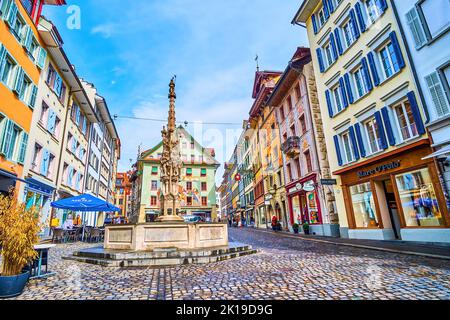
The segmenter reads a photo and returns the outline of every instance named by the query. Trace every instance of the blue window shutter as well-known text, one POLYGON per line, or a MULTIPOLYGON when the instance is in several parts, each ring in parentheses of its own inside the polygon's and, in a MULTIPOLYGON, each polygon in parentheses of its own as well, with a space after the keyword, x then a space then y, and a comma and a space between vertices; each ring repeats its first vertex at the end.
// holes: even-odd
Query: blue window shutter
POLYGON ((378 132, 380 137, 381 147, 384 150, 388 149, 388 143, 387 141, 383 123, 382 119, 381 114, 378 110, 375 114, 375 119, 377 123, 378 132))
POLYGON ((369 52, 368 55, 368 60, 372 75, 372 76, 375 86, 377 86, 380 84, 380 80, 377 69, 375 63, 374 56, 372 52, 369 52))
POLYGON ((358 39, 360 36, 360 34, 358 26, 356 19, 356 16, 353 8, 352 10, 351 8, 350 13, 350 19, 353 26, 353 31, 355 39, 358 39))
POLYGON ((49 156, 49 152, 48 150, 44 150, 41 164, 41 168, 40 173, 45 176, 47 176, 48 170, 49 156))
POLYGON ((334 140, 335 144, 337 159, 338 157, 338 162, 339 166, 341 166, 343 165, 343 161, 340 147, 339 138, 337 135, 335 137, 334 135, 334 140))
POLYGON ((359 2, 358 1, 355 5, 356 14, 358 19, 359 25, 362 33, 366 31, 366 25, 362 14, 361 7, 359 2))
POLYGON ((328 2, 328 8, 331 14, 332 13, 334 12, 334 6, 332 0, 327 0, 328 2))
POLYGON ((312 18, 312 22, 314 33, 316 34, 318 33, 318 29, 316 19, 316 17, 314 13, 311 18, 312 18))
POLYGON ((407 95, 408 99, 410 103, 413 115, 419 135, 422 135, 426 133, 425 127, 422 118, 417 102, 415 94, 412 90, 407 95))
POLYGON ((364 76, 366 83, 368 87, 368 91, 371 91, 373 88, 373 84, 371 79, 367 62, 366 58, 364 57, 361 62, 364 76))
POLYGON ((359 123, 358 123, 354 125, 355 130, 357 139, 359 146, 360 153, 362 158, 366 157, 366 152, 364 143, 362 135, 361 130, 359 123))
POLYGON ((333 57, 335 61, 338 59, 338 54, 335 38, 333 33, 331 31, 330 36, 330 42, 333 54, 333 57))
POLYGON ((391 121, 389 116, 389 112, 387 107, 383 107, 381 111, 386 129, 387 134, 389 143, 391 146, 395 146, 396 144, 396 142, 393 130, 391 121))
POLYGON ((385 12, 387 8, 387 4, 386 0, 376 0, 376 4, 381 13, 384 13, 385 12))
POLYGON ((330 13, 328 7, 328 0, 322 0, 323 8, 325 16, 325 19, 328 19, 330 15, 330 13))
POLYGON ((56 122, 56 113, 52 110, 50 110, 49 118, 48 119, 47 130, 51 132, 52 133, 54 133, 56 122))
POLYGON ((343 49, 341 40, 339 30, 337 27, 334 31, 335 37, 335 39, 339 55, 342 55, 343 53, 343 49))
POLYGON ((357 162, 360 158, 360 154, 359 152, 358 145, 354 128, 352 125, 349 129, 349 133, 352 144, 353 151, 354 151, 355 159, 357 162))
POLYGON ((333 109, 331 102, 331 97, 330 92, 331 91, 327 90, 325 92, 327 104, 330 118, 333 118, 334 114, 333 109))
POLYGON ((354 101, 354 97, 352 92, 352 88, 351 88, 349 75, 348 73, 344 75, 344 80, 347 93, 348 98, 349 100, 349 102, 351 105, 354 101))
POLYGON ((324 67, 322 55, 321 48, 317 48, 316 51, 319 64, 321 74, 322 73, 326 70, 325 69, 324 67))
POLYGON ((400 69, 404 68, 405 66, 405 61, 399 44, 398 39, 395 32, 394 31, 390 33, 390 39, 392 43, 396 57, 397 58, 400 69))
POLYGON ((343 101, 343 107, 346 108, 347 108, 349 104, 345 88, 344 80, 342 77, 339 79, 340 89, 343 101))

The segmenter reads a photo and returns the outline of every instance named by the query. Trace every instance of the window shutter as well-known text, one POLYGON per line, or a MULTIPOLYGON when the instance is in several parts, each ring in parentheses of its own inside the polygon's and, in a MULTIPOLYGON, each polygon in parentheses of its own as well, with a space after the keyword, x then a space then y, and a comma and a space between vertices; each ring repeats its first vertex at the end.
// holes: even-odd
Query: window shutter
POLYGON ((350 82, 349 74, 348 73, 344 75, 344 80, 347 93, 350 105, 351 104, 354 102, 354 99, 350 82))
POLYGON ((6 22, 9 26, 9 27, 13 28, 15 24, 17 18, 18 8, 14 1, 12 1, 7 14, 6 22))
POLYGON ((19 68, 16 74, 15 82, 14 83, 13 90, 19 97, 21 94, 23 84, 24 76, 24 72, 22 68, 19 68))
POLYGON ((42 70, 44 68, 47 55, 47 53, 45 49, 41 47, 40 46, 38 56, 36 61, 36 65, 42 70))
POLYGON ((426 132, 422 118, 417 102, 415 94, 412 90, 407 95, 408 99, 410 103, 413 115, 419 135, 422 135, 426 133, 426 132))
POLYGON ((28 134, 24 131, 22 131, 22 134, 19 154, 18 159, 18 163, 23 164, 24 164, 25 160, 26 153, 28 141, 28 134))
POLYGON ((0 76, 3 75, 3 72, 6 60, 7 51, 5 47, 0 43, 0 76))
POLYGON ((328 0, 322 0, 323 7, 325 18, 326 19, 328 19, 330 15, 330 13, 328 7, 328 0))
POLYGON ((357 23, 355 14, 354 9, 351 9, 350 12, 350 19, 353 26, 352 31, 355 38, 356 39, 358 39, 360 36, 358 25, 357 23))
POLYGON ((342 55, 343 53, 343 49, 341 40, 339 30, 337 27, 334 31, 335 36, 335 40, 336 42, 339 55, 342 55))
POLYGON ((45 176, 47 176, 48 172, 49 155, 49 151, 47 150, 43 150, 43 155, 41 165, 40 173, 45 176))
POLYGON ((49 132, 54 133, 56 122, 56 113, 52 110, 50 110, 50 111, 47 127, 48 131, 51 131, 49 132))
POLYGON ((416 49, 424 45, 427 41, 427 37, 423 27, 422 22, 418 14, 416 7, 413 7, 406 15, 407 23, 410 29, 414 39, 416 45, 416 49))
POLYGON ((338 162, 339 166, 343 166, 343 161, 340 147, 339 138, 336 134, 334 137, 334 140, 335 144, 337 159, 338 157, 338 162))
POLYGON ((315 34, 319 33, 318 32, 318 30, 316 18, 315 14, 313 14, 311 18, 312 18, 312 22, 314 33, 315 34))
POLYGON ((385 132, 383 123, 382 119, 381 114, 378 110, 375 114, 375 119, 377 123, 377 126, 378 132, 380 136, 381 148, 384 150, 388 149, 388 145, 385 132))
POLYGON ((13 129, 14 129, 14 124, 11 120, 7 119, 3 133, 2 140, 1 149, 1 153, 6 156, 7 153, 10 147, 13 129))
POLYGON ((333 32, 331 32, 330 35, 330 42, 333 54, 333 57, 335 61, 338 59, 338 54, 335 38, 333 32))
POLYGON ((449 105, 448 101, 437 72, 435 72, 425 78, 427 85, 431 95, 436 112, 437 116, 441 117, 450 113, 449 105))
POLYGON ((387 107, 383 107, 381 111, 386 129, 387 134, 389 143, 391 146, 395 146, 396 144, 396 142, 393 130, 391 121, 389 116, 389 112, 387 107))
POLYGON ((360 158, 360 154, 358 149, 358 145, 355 132, 354 127, 351 126, 349 129, 349 133, 352 144, 353 151, 354 151, 355 159, 357 162, 360 158))
POLYGON ((317 48, 316 51, 319 65, 320 69, 320 71, 322 74, 325 70, 324 66, 323 61, 322 55, 321 48, 317 48))
POLYGON ((34 85, 32 87, 31 96, 30 94, 29 104, 28 104, 30 108, 34 109, 35 107, 37 95, 38 88, 34 85))
MULTIPOLYGON (((27 42, 29 42, 31 38, 30 39, 31 28, 27 25, 25 28, 24 35, 21 40, 21 43, 23 47, 27 48, 27 42)), ((27 50, 28 52, 28 49, 27 50)))
POLYGON ((360 124, 358 123, 354 125, 355 130, 358 143, 359 147, 359 152, 360 150, 361 157, 365 158, 366 156, 366 152, 364 143, 363 138, 361 132, 360 124))
POLYGON ((390 33, 390 39, 392 43, 396 57, 397 58, 400 69, 404 68, 405 67, 405 63, 401 49, 395 32, 394 31, 390 33))
POLYGON ((325 92, 327 104, 330 118, 333 118, 334 114, 332 105, 331 101, 331 97, 330 92, 331 91, 327 90, 325 92))
POLYGON ((380 80, 375 62, 373 53, 371 52, 368 53, 368 57, 369 65, 371 70, 372 76, 375 86, 377 86, 380 84, 380 80))
POLYGON ((361 7, 359 2, 358 1, 355 5, 356 14, 358 19, 359 25, 362 33, 366 31, 366 25, 362 14, 361 7))
POLYGON ((334 6, 332 0, 327 0, 328 2, 328 8, 330 12, 330 14, 334 12, 334 6))
POLYGON ((343 105, 344 108, 347 108, 349 104, 345 88, 344 79, 341 77, 339 80, 341 95, 342 95, 343 105))
POLYGON ((370 92, 373 88, 373 84, 371 79, 367 62, 366 58, 364 57, 361 62, 364 76, 368 91, 370 92))
POLYGON ((387 4, 386 0, 376 0, 376 4, 381 13, 384 13, 385 12, 387 8, 387 4))

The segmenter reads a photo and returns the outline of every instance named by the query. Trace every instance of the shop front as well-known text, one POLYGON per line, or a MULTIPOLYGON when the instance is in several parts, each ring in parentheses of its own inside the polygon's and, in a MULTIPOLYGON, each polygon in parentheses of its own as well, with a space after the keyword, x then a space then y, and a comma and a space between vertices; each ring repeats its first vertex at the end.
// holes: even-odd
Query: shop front
POLYGON ((323 235, 321 207, 318 195, 316 175, 313 175, 292 183, 286 187, 290 213, 290 221, 292 226, 295 223, 302 225, 306 223, 310 225, 310 230, 312 234, 323 235))
POLYGON ((440 183, 436 165, 433 159, 425 159, 431 150, 428 140, 423 140, 407 146, 374 158, 350 168, 333 173, 340 176, 349 226, 348 237, 365 239, 419 241, 434 242, 450 242, 450 221, 444 195, 440 183))
POLYGON ((43 229, 41 232, 41 236, 49 236, 51 232, 50 230, 51 216, 51 207, 50 205, 53 198, 53 194, 55 187, 46 183, 40 181, 36 179, 31 178, 27 178, 26 181, 27 183, 25 189, 24 201, 27 209, 34 207, 39 210, 41 224, 45 227, 43 229))

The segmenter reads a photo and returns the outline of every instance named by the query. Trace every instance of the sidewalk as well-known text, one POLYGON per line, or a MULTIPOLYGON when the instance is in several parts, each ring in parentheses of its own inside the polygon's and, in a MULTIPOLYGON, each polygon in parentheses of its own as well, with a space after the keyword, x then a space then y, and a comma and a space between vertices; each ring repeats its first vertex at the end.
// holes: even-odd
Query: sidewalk
POLYGON ((433 243, 401 241, 400 240, 392 241, 369 240, 334 238, 333 237, 304 235, 300 234, 296 235, 285 231, 277 232, 270 230, 258 229, 256 228, 252 230, 255 230, 259 232, 275 234, 287 238, 295 238, 304 240, 331 244, 345 246, 360 248, 382 251, 403 254, 414 255, 439 259, 450 260, 450 244, 444 243, 433 243))

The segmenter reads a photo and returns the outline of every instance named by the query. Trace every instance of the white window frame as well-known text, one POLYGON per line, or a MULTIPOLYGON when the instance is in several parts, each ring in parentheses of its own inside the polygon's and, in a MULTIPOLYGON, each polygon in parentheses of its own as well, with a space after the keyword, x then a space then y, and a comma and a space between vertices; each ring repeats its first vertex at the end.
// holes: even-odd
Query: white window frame
MULTIPOLYGON (((381 73, 382 77, 379 82, 382 83, 387 80, 393 77, 398 73, 401 71, 395 71, 394 64, 393 65, 392 57, 389 51, 389 45, 393 45, 392 44, 389 40, 389 42, 380 47, 375 53, 376 53, 377 60, 379 68, 377 69, 381 69, 381 73), (383 58, 381 52, 384 50, 386 50, 390 67, 393 73, 389 76, 387 75, 383 62, 383 58)), ((380 72, 378 72, 379 74, 380 76, 380 72)))
MULTIPOLYGON (((407 142, 416 138, 419 137, 419 134, 413 135, 413 130, 411 129, 412 125, 410 121, 407 113, 405 103, 409 101, 406 99, 404 99, 396 103, 391 106, 393 113, 397 130, 397 136, 399 137, 400 143, 402 143, 407 142), (399 106, 401 106, 403 114, 407 123, 408 132, 410 135, 410 137, 406 139, 403 137, 402 128, 398 118, 396 110, 399 106)), ((417 124, 413 123, 416 127, 416 132, 417 130, 417 124)))
POLYGON ((351 83, 353 86, 354 91, 353 89, 354 94, 356 94, 355 98, 355 102, 360 99, 367 95, 369 92, 366 81, 363 75, 363 70, 361 65, 360 65, 356 68, 350 73, 351 77, 351 83), (360 79, 361 84, 363 91, 363 92, 360 96, 357 83, 358 83, 357 79, 360 79))
POLYGON ((336 115, 340 113, 345 110, 343 100, 341 89, 339 84, 332 88, 331 88, 330 92, 332 97, 332 103, 334 114, 336 115), (337 101, 337 97, 341 105, 341 109, 339 110, 337 101))
POLYGON ((361 0, 362 7, 363 7, 361 11, 362 11, 366 25, 366 29, 367 29, 378 21, 382 14, 376 4, 376 0, 361 0), (372 3, 371 9, 376 13, 376 17, 372 17, 370 14, 370 10, 368 6, 369 1, 373 2, 372 3))
POLYGON ((383 150, 381 146, 381 137, 379 136, 379 132, 377 128, 378 124, 377 125, 375 117, 371 117, 362 122, 363 130, 366 140, 368 148, 366 148, 369 153, 369 155, 373 155, 378 153, 382 151, 383 150), (377 149, 375 151, 373 148, 368 128, 369 125, 372 131, 373 130, 374 135, 376 139, 376 145, 377 149))
POLYGON ((339 135, 341 145, 340 150, 341 148, 342 159, 345 165, 353 162, 357 160, 356 159, 353 148, 352 141, 349 131, 345 131, 339 135), (351 156, 351 159, 348 159, 348 154, 346 148, 345 140, 344 137, 346 136, 348 140, 348 145, 351 156))
POLYGON ((343 51, 345 51, 351 47, 356 41, 356 39, 352 31, 353 26, 350 18, 347 18, 340 28, 342 32, 342 38, 343 38, 341 42, 344 46, 343 51), (351 43, 347 43, 346 30, 346 26, 348 26, 349 33, 348 34, 351 41, 351 43))

